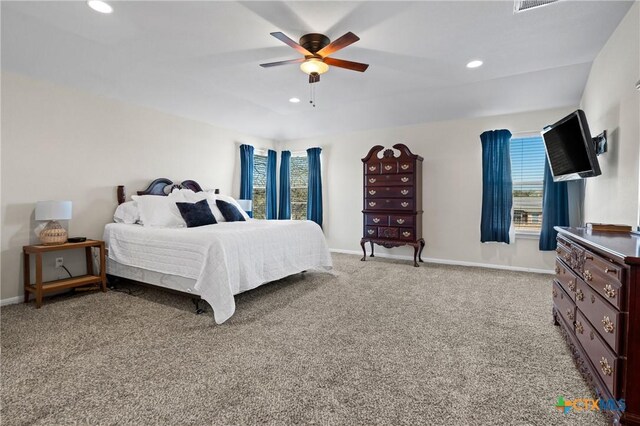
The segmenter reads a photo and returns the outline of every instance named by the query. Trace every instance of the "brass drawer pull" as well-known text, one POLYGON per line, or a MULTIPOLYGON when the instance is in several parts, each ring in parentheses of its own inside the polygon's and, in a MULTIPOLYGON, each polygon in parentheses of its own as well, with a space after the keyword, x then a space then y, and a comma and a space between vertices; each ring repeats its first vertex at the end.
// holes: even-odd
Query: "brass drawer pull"
POLYGON ((402 166, 401 164, 401 169, 403 170, 407 170, 410 166, 407 164, 403 164, 402 166))
POLYGON ((576 293, 576 300, 581 301, 585 300, 584 299, 584 295, 581 289, 578 289, 576 293))
POLYGON ((594 340, 595 336, 592 330, 590 333, 590 340, 594 340))
POLYGON ((593 257, 588 255, 585 255, 584 258, 585 262, 587 260, 593 260, 593 257))
POLYGON ((612 273, 617 275, 618 273, 619 272, 615 269, 609 269, 607 266, 604 271, 606 273, 612 273))
POLYGON ((376 182, 376 178, 370 178, 369 181, 370 183, 374 183, 376 182))
POLYGON ((577 333, 583 334, 584 330, 584 328, 581 322, 580 321, 576 321, 575 328, 577 333))
POLYGON ((591 281, 593 277, 592 276, 591 272, 588 270, 584 270, 584 277, 586 281, 591 281))
POLYGON ((404 233, 403 231, 403 236, 408 237, 412 234, 411 233, 407 231, 405 231, 404 233))
POLYGON ((397 219, 397 223, 400 224, 402 224, 406 221, 403 219, 397 219))
POLYGON ((609 364, 607 359, 604 357, 602 357, 600 361, 601 370, 605 375, 610 376, 612 375, 612 368, 609 364))
POLYGON ((371 220, 375 223, 379 223, 380 222, 380 218, 374 218, 371 220))
POLYGON ((410 192, 407 190, 401 190, 401 194, 404 195, 406 195, 410 192))
POLYGON ((574 313, 573 314, 572 309, 567 309, 567 316, 572 322, 575 318, 574 313))
POLYGON ((608 316, 604 316, 603 320, 602 321, 605 332, 609 333, 613 333, 615 328, 615 327, 612 321, 610 320, 608 316))
POLYGON ((387 170, 387 171, 392 169, 393 167, 390 165, 385 165, 385 170, 387 170))
POLYGON ((410 204, 407 202, 402 202, 401 205, 402 207, 406 207, 410 204))
POLYGON ((576 285, 575 281, 571 280, 570 282, 569 280, 568 286, 571 291, 574 292, 576 291, 576 285))
POLYGON ((369 206, 373 207, 374 206, 378 203, 374 202, 369 202, 369 206))
POLYGON ((604 290, 605 295, 610 298, 615 298, 616 296, 616 291, 610 284, 606 284, 608 285, 605 285, 604 290))
POLYGON ((409 178, 405 177, 403 177, 402 176, 401 181, 405 183, 409 181, 409 178))
POLYGON ((375 195, 377 191, 375 190, 369 190, 369 194, 371 195, 375 195))
POLYGON ((371 171, 375 171, 377 167, 375 166, 370 166, 369 169, 371 171))
POLYGON ((591 297, 591 302, 592 304, 595 303, 596 300, 595 295, 592 294, 591 297))
POLYGON ((556 265, 555 268, 555 273, 558 274, 560 273, 560 267, 556 265))
POLYGON ((367 231, 369 235, 371 235, 375 233, 375 231, 370 229, 370 230, 367 231))
POLYGON ((557 292, 556 288, 553 288, 552 291, 553 297, 556 298, 557 298, 558 293, 557 292))

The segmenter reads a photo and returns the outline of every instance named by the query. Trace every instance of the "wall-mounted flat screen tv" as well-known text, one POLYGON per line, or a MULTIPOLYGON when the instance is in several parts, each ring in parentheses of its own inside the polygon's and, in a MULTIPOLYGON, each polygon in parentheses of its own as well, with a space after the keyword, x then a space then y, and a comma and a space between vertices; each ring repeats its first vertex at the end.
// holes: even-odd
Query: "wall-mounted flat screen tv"
POLYGON ((577 110, 542 131, 542 135, 551 171, 555 182, 598 176, 601 172, 596 155, 595 146, 591 136, 584 112, 581 110, 577 110))

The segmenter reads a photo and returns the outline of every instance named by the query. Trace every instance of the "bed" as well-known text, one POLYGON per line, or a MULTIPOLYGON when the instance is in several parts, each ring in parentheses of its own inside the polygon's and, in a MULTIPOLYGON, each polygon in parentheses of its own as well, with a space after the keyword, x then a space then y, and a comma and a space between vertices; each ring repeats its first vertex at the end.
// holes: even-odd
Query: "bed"
MULTIPOLYGON (((225 222, 193 228, 181 227, 153 227, 132 223, 110 223, 105 226, 104 239, 108 249, 107 275, 129 279, 202 298, 212 307, 216 324, 222 324, 235 313, 234 295, 253 289, 263 284, 308 270, 330 271, 333 265, 321 228, 312 221, 268 220, 248 219, 240 222, 225 222)), ((167 178, 155 179, 147 189, 137 192, 142 196, 166 196, 177 189, 188 189, 199 194, 203 190, 197 182, 190 180, 177 185, 167 178)), ((118 187, 118 203, 122 205, 125 201, 125 187, 118 187)))

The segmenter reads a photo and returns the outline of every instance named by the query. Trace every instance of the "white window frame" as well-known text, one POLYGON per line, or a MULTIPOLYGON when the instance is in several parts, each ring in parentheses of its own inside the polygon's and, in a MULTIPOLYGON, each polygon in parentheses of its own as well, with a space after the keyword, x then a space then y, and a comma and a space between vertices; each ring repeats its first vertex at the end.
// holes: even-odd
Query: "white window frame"
MULTIPOLYGON (((537 231, 525 230, 518 230, 515 225, 514 218, 514 214, 515 210, 512 205, 511 214, 511 219, 512 225, 514 230, 515 238, 520 239, 526 239, 539 240, 541 234, 541 230, 537 231)), ((537 131, 526 131, 522 132, 512 133, 511 139, 517 139, 534 137, 538 137, 542 138, 541 132, 537 131)), ((543 184, 544 186, 544 179, 543 184)))

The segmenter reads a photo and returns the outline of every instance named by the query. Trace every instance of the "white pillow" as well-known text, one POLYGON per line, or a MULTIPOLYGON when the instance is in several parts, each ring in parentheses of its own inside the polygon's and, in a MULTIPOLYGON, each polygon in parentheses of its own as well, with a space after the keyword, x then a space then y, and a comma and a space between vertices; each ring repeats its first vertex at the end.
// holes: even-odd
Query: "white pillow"
POLYGON ((176 202, 187 201, 183 194, 176 191, 166 196, 151 195, 135 196, 131 197, 137 204, 143 226, 148 227, 160 227, 175 228, 186 227, 186 224, 177 207, 176 202))
POLYGON ((241 213, 245 220, 249 220, 250 218, 248 215, 234 198, 230 196, 219 194, 215 194, 215 197, 220 200, 225 201, 232 204, 237 207, 237 208, 241 213))
POLYGON ((140 222, 140 217, 139 210, 135 201, 129 201, 119 205, 116 210, 113 218, 115 223, 134 224, 140 222))

